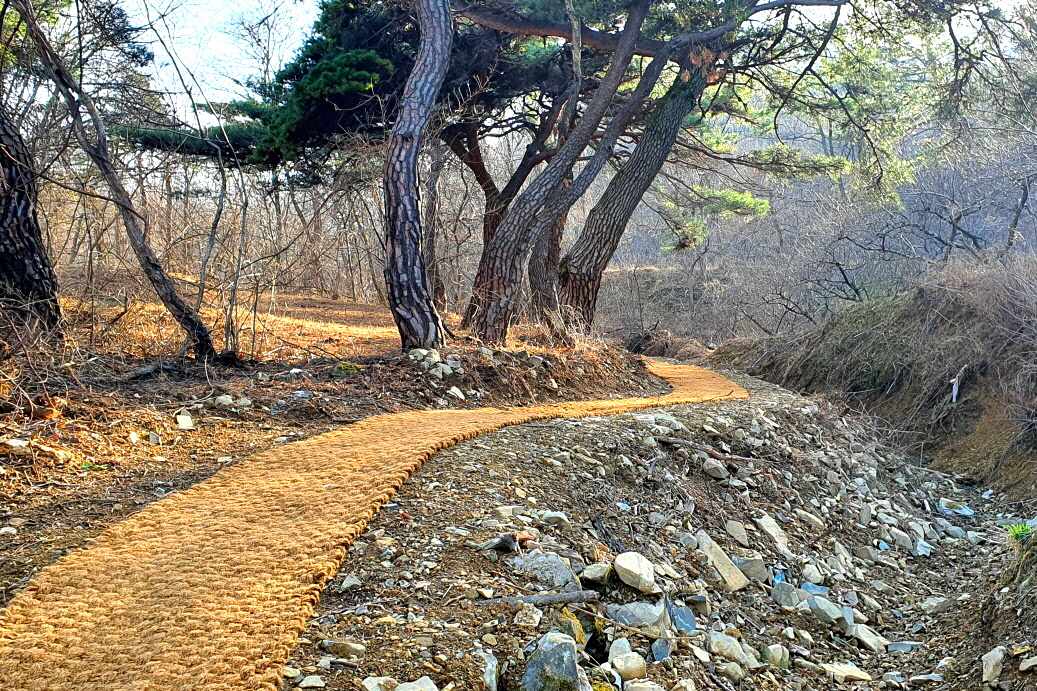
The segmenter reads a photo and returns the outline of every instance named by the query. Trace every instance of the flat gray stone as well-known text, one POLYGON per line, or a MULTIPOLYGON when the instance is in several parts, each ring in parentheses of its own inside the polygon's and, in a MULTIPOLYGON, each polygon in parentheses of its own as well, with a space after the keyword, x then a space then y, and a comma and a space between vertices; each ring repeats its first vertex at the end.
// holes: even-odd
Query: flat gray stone
POLYGON ((842 618, 842 612, 841 608, 825 598, 818 596, 808 598, 807 604, 812 614, 821 622, 827 624, 831 624, 842 618))
POLYGON ((1004 662, 1007 652, 1006 646, 998 646, 981 657, 982 666, 982 681, 986 684, 992 683, 998 680, 1003 672, 1004 662))
POLYGON ((739 558, 735 557, 733 561, 739 570, 747 577, 762 583, 767 583, 770 578, 770 573, 763 559, 759 558, 739 558))
POLYGON ((782 607, 796 607, 800 601, 796 587, 787 582, 779 582, 774 584, 771 593, 772 598, 782 607))
POLYGON ((749 548, 750 544, 746 530, 742 523, 734 520, 727 520, 725 524, 725 529, 728 534, 744 547, 749 548))
POLYGON ((764 514, 753 519, 760 530, 767 534, 782 552, 788 552, 788 539, 782 528, 778 524, 769 514, 764 514))
POLYGON ((648 626, 655 625, 662 616, 664 609, 664 604, 653 605, 643 602, 636 602, 623 605, 608 605, 606 610, 610 618, 629 626, 648 626))
POLYGON ((535 650, 529 658, 522 679, 520 687, 522 691, 593 691, 585 671, 578 664, 579 659, 575 640, 569 636, 556 632, 549 632, 540 639, 535 650))

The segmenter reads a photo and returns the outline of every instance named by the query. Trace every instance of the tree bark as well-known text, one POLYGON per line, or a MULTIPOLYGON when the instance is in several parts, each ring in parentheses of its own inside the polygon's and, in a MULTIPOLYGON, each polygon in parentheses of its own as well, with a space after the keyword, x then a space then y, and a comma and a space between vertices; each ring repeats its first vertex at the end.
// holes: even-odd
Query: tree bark
POLYGON ((0 306, 6 311, 18 314, 25 310, 30 319, 49 329, 57 328, 61 316, 57 298, 57 280, 44 246, 36 208, 38 193, 37 178, 31 155, 13 120, 0 107, 0 170, 2 177, 0 184, 0 306))
POLYGON ((417 58, 404 89, 397 120, 389 136, 383 185, 386 215, 386 263, 384 272, 390 307, 399 331, 403 349, 440 347, 444 343, 445 330, 428 288, 425 264, 421 252, 421 223, 419 210, 417 165, 422 133, 429 119, 449 64, 453 32, 449 0, 414 0, 421 36, 417 58))
POLYGON ((164 305, 187 335, 198 357, 208 359, 216 357, 210 332, 197 313, 184 302, 147 241, 147 232, 143 218, 134 209, 131 198, 113 164, 109 153, 106 127, 96 106, 50 44, 37 21, 31 5, 25 0, 15 0, 12 4, 25 24, 28 35, 35 45, 48 76, 54 83, 69 109, 74 133, 80 145, 98 167, 120 212, 129 242, 145 274, 164 305), (89 117, 94 133, 94 141, 90 140, 83 117, 83 109, 89 117))
POLYGON ((554 225, 546 227, 536 240, 531 250, 528 269, 528 277, 530 289, 531 312, 534 318, 543 319, 553 322, 552 316, 559 310, 559 272, 563 234, 567 216, 563 216, 554 225))
MULTIPOLYGON (((542 113, 532 141, 526 146, 521 159, 503 189, 499 189, 486 167, 478 137, 478 122, 470 121, 449 126, 442 135, 444 141, 472 173, 484 194, 483 233, 483 246, 477 274, 483 272, 488 261, 487 250, 510 205, 536 166, 550 159, 553 152, 546 147, 546 143, 557 122, 561 108, 560 99, 553 99, 551 107, 542 113)), ((462 325, 468 327, 476 311, 475 301, 470 301, 464 313, 462 325)))
POLYGON ((629 220, 669 155, 685 118, 698 103, 707 85, 706 76, 695 66, 684 65, 681 74, 655 108, 634 151, 610 182, 605 191, 588 216, 585 226, 571 250, 560 264, 560 289, 562 305, 577 320, 577 325, 586 327, 592 323, 603 274, 617 248, 629 220))
POLYGON ((555 224, 588 188, 611 154, 621 133, 649 93, 667 60, 669 48, 655 57, 631 97, 609 124, 599 142, 598 150, 569 187, 561 185, 595 133, 622 80, 646 13, 647 5, 639 2, 630 9, 620 47, 593 98, 567 140, 546 168, 515 201, 486 252, 488 259, 486 267, 476 277, 473 299, 478 308, 472 321, 472 334, 488 342, 503 342, 514 314, 531 243, 550 226, 555 224))
POLYGON ((426 194, 423 213, 424 228, 422 238, 422 256, 425 262, 427 280, 435 307, 441 314, 446 308, 445 286, 439 266, 437 255, 438 217, 439 207, 439 182, 445 163, 445 148, 437 143, 431 150, 431 160, 429 176, 426 182, 426 194))

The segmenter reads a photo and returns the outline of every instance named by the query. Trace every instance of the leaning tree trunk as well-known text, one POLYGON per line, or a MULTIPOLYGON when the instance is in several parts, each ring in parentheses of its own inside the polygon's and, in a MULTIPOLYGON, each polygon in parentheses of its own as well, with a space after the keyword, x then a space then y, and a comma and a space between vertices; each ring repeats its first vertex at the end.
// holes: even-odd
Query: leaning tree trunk
POLYGON ((37 178, 31 155, 14 123, 0 107, 0 170, 2 177, 0 184, 0 304, 4 310, 20 313, 24 310, 36 321, 50 329, 57 328, 60 316, 57 298, 57 280, 44 246, 36 208, 38 192, 37 178))
MULTIPOLYGON (((485 272, 481 266, 473 288, 473 300, 479 308, 472 320, 472 334, 488 342, 503 342, 518 305, 518 296, 524 277, 525 267, 533 241, 561 219, 576 200, 582 196, 607 162, 621 134, 647 98, 674 48, 673 42, 659 52, 646 69, 633 93, 605 129, 599 141, 597 150, 568 188, 560 184, 571 171, 574 160, 562 155, 571 152, 570 145, 578 156, 590 141, 584 130, 590 118, 592 134, 601 118, 601 113, 595 112, 594 104, 603 94, 607 102, 616 93, 616 87, 610 84, 609 75, 622 56, 628 64, 632 51, 626 52, 623 45, 628 37, 628 30, 639 27, 632 9, 621 43, 609 72, 570 137, 545 170, 516 201, 485 253, 487 257, 485 272), (539 184, 546 177, 553 187, 545 191, 539 184), (552 169, 560 161, 565 170, 552 169)), ((632 38, 636 40, 636 29, 632 38)))
POLYGON ((390 306, 400 334, 403 349, 439 347, 444 342, 445 330, 428 288, 425 265, 421 252, 421 225, 419 209, 417 165, 422 133, 428 121, 449 64, 453 32, 449 0, 414 0, 421 36, 417 59, 407 81, 401 101, 398 117, 389 137, 383 186, 386 212, 386 262, 384 274, 390 306))
POLYGON ((216 357, 210 331, 195 310, 186 304, 147 241, 147 233, 143 218, 134 208, 132 200, 112 162, 108 147, 108 136, 104 122, 95 104, 51 45, 38 22, 31 4, 25 0, 16 0, 12 3, 26 27, 27 34, 33 42, 47 74, 54 83, 69 109, 73 131, 80 145, 99 169, 120 212, 127 237, 143 271, 164 305, 187 335, 198 358, 209 359, 216 357), (89 117, 94 135, 91 142, 83 116, 84 109, 89 117))
POLYGON ((588 216, 585 226, 571 250, 560 264, 560 291, 562 305, 573 315, 579 326, 588 326, 592 323, 603 274, 617 248, 629 220, 649 187, 669 156, 685 117, 697 104, 708 83, 700 68, 691 67, 684 70, 655 108, 635 150, 612 179, 601 197, 588 216))

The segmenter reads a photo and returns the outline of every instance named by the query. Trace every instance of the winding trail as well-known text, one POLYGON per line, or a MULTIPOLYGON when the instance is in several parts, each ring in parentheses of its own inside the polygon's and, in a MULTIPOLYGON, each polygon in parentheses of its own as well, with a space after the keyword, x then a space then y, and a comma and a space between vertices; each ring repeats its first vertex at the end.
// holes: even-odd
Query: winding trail
POLYGON ((0 612, 0 688, 4 691, 232 691, 273 690, 281 688, 281 670, 311 614, 324 583, 335 573, 346 548, 402 483, 436 451, 502 427, 543 419, 611 415, 649 407, 748 397, 747 391, 720 375, 700 368, 651 362, 648 367, 674 387, 668 396, 554 404, 536 407, 420 411, 372 417, 340 430, 259 454, 195 486, 152 505, 102 533, 94 542, 44 570, 0 612))

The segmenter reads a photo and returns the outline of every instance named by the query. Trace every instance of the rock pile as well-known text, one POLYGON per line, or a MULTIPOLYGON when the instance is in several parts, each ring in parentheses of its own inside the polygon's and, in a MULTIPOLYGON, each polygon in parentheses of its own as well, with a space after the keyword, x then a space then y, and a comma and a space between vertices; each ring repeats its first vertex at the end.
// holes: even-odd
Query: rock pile
POLYGON ((950 659, 935 638, 942 621, 976 601, 980 594, 962 583, 1002 547, 993 532, 1013 516, 988 514, 989 501, 962 488, 950 477, 912 465, 879 444, 862 424, 772 386, 746 381, 753 399, 606 418, 549 421, 508 429, 444 452, 417 474, 354 547, 307 638, 326 643, 301 647, 293 664, 303 684, 311 671, 338 688, 408 691, 481 688, 532 691, 690 691, 703 688, 808 689, 932 686, 957 680, 961 688, 996 687, 1008 665, 1030 671, 1037 663, 1025 642, 1006 641, 981 659, 950 659), (352 647, 333 644, 343 631, 363 640, 352 647))

